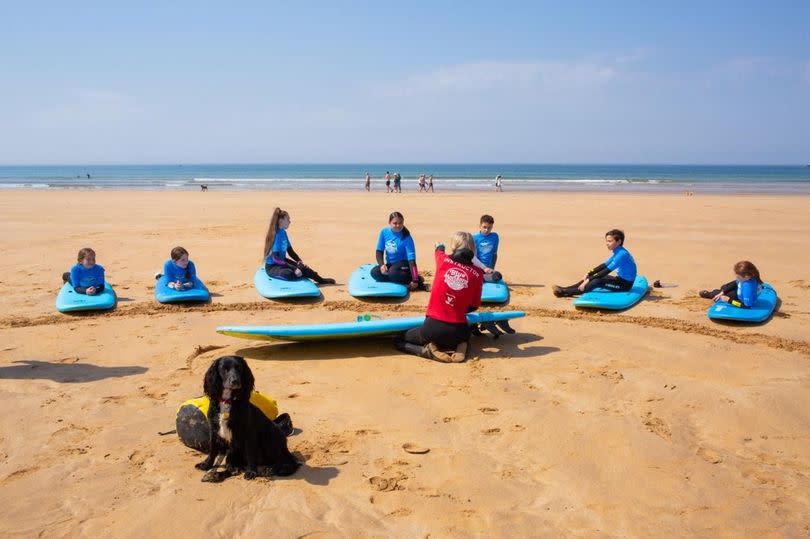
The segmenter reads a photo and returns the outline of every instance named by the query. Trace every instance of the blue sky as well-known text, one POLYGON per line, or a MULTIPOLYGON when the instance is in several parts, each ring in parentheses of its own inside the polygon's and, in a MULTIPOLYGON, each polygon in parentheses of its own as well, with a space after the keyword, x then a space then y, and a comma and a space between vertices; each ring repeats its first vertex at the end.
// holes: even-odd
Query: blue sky
POLYGON ((563 7, 556 2, 232 2, 5 2, 0 9, 0 119, 0 164, 105 163, 440 162, 609 163, 810 163, 810 2, 792 2, 571 2, 563 7))

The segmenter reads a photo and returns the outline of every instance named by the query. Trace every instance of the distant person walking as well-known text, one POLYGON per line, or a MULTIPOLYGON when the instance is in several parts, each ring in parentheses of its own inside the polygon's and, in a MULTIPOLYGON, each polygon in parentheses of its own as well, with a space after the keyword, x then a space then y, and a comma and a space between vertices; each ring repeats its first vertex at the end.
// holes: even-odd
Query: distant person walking
POLYGON ((384 176, 387 193, 391 193, 391 179, 389 171, 386 171, 385 175, 384 176))
POLYGON ((371 177, 368 171, 365 174, 365 189, 366 191, 370 191, 371 177))
POLYGON ((428 182, 426 191, 434 192, 433 176, 431 173, 428 178, 428 182))
POLYGON ((495 184, 496 192, 501 192, 503 191, 502 186, 502 179, 501 175, 496 175, 495 180, 495 184))
POLYGON ((427 191, 425 179, 425 174, 421 172, 418 178, 418 185, 419 187, 418 192, 427 191))
POLYGON ((401 193, 401 176, 399 172, 395 172, 394 175, 393 182, 394 180, 394 192, 401 193))

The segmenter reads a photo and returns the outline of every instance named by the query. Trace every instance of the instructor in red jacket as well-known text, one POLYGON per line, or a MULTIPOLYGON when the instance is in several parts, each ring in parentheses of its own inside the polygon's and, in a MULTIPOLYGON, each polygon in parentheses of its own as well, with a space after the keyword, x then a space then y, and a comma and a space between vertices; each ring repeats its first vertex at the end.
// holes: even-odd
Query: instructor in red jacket
POLYGON ((423 357, 448 362, 460 362, 466 359, 467 346, 471 333, 466 317, 467 313, 474 311, 480 306, 483 281, 483 272, 472 264, 475 253, 474 241, 470 233, 464 232, 455 232, 450 243, 450 255, 446 254, 444 245, 438 244, 435 252, 436 270, 425 320, 422 326, 407 331, 404 336, 397 339, 394 344, 398 350, 423 357))

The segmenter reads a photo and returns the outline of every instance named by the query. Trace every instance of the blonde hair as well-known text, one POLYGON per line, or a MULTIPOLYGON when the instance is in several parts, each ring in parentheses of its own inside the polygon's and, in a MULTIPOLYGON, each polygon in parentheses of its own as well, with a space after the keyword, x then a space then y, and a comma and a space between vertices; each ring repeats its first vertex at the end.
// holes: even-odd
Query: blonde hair
POLYGON ((453 234, 449 243, 449 251, 451 255, 461 248, 465 248, 475 253, 475 246, 472 235, 468 232, 458 231, 453 234))

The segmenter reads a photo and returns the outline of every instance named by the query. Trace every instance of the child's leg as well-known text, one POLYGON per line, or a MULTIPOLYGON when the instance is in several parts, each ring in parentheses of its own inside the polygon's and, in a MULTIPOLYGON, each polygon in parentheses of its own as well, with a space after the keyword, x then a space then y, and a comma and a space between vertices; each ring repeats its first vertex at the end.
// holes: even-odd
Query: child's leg
POLYGON ((311 268, 307 266, 300 267, 303 277, 316 281, 319 284, 335 284, 335 280, 331 278, 325 278, 319 275, 316 271, 311 268))
POLYGON ((724 284, 720 289, 725 295, 729 295, 733 291, 736 296, 737 282, 735 281, 731 281, 731 282, 724 284))
POLYGON ((266 273, 271 277, 280 279, 285 280, 291 280, 296 278, 294 270, 286 266, 276 265, 267 264, 265 267, 266 273))
POLYGON ((576 283, 566 287, 554 286, 553 291, 554 295, 558 297, 565 297, 574 296, 582 294, 578 287, 582 284, 583 280, 576 283))
POLYGON ((374 266, 370 272, 371 277, 376 281, 381 282, 388 282, 389 278, 388 274, 383 274, 380 269, 380 266, 374 266))
POLYGON ((407 261, 403 261, 389 267, 388 274, 388 281, 404 284, 408 284, 412 281, 410 267, 407 261))
POLYGON ((585 292, 588 292, 596 288, 604 288, 616 292, 627 291, 632 288, 633 282, 614 276, 609 276, 589 281, 585 288, 585 292))

